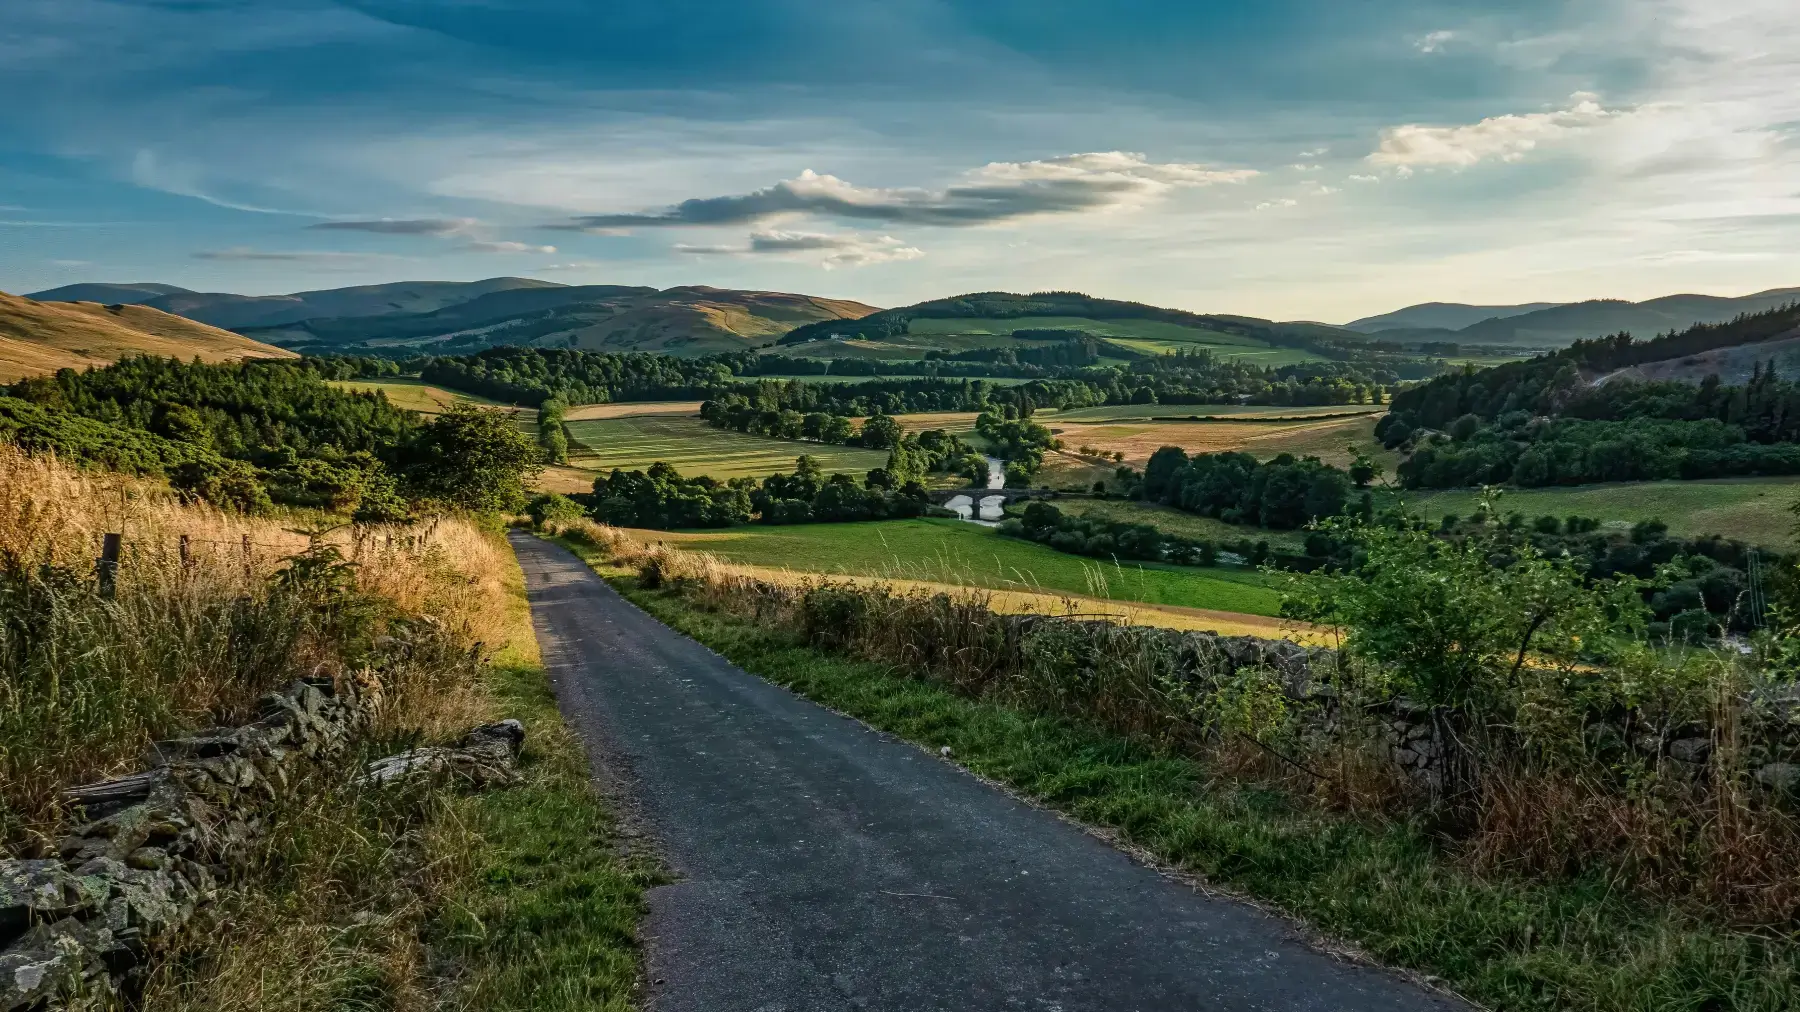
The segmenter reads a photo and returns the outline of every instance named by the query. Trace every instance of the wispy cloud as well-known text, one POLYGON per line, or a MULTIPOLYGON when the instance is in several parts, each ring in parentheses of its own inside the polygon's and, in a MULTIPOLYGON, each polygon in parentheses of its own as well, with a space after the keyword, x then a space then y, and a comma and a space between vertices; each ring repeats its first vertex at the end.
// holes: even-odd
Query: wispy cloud
POLYGON ((764 231, 750 234, 746 244, 741 246, 710 244, 676 244, 676 251, 693 255, 770 255, 822 253, 821 266, 828 270, 843 266, 854 267, 880 263, 915 259, 925 256, 924 251, 890 235, 867 236, 850 233, 822 233, 787 231, 764 231))
POLYGON ((1458 37, 1458 33, 1450 30, 1436 30, 1414 39, 1413 43, 1416 49, 1424 53, 1434 53, 1441 52, 1447 44, 1458 37))
POLYGON ((213 261, 326 263, 351 264, 362 261, 382 259, 397 259, 386 255, 344 251, 274 251, 258 250, 245 247, 234 247, 222 250, 198 251, 191 254, 194 259, 213 261))
POLYGON ((799 176, 747 194, 690 199, 664 211, 583 216, 547 227, 578 230, 671 226, 708 226, 749 224, 794 214, 942 226, 971 226, 1037 216, 1098 211, 1142 203, 1177 188, 1241 182, 1258 174, 1248 169, 1223 170, 1192 163, 1151 163, 1141 154, 1114 151, 1071 155, 1032 161, 991 163, 967 174, 963 181, 941 189, 860 187, 840 178, 807 170, 799 176))
POLYGON ((536 245, 515 241, 472 241, 461 245, 461 249, 472 252, 509 254, 526 253, 553 254, 557 252, 557 247, 552 245, 536 245))
POLYGON ((1441 126, 1410 124, 1388 127, 1381 132, 1378 149, 1367 157, 1368 163, 1408 170, 1418 167, 1469 167, 1485 160, 1518 161, 1542 144, 1590 130, 1621 113, 1601 107, 1595 95, 1577 92, 1566 109, 1526 114, 1508 114, 1486 118, 1472 124, 1441 126))
POLYGON ((340 220, 323 222, 311 225, 309 229, 325 231, 354 231, 390 235, 409 235, 443 237, 465 234, 476 228, 480 222, 471 218, 450 218, 394 219, 385 218, 370 220, 340 220))

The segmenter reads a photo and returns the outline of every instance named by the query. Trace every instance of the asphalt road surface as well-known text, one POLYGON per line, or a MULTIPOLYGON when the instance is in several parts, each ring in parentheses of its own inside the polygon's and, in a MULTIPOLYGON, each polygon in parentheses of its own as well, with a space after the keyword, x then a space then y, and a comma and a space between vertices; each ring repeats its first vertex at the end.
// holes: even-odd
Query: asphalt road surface
POLYGON ((842 1010, 1096 1012, 1187 1010, 1443 1010, 1464 1008, 1381 971, 1338 961, 1303 945, 1280 921, 1239 903, 1206 897, 1153 871, 1054 815, 1016 801, 937 757, 817 706, 744 671, 635 608, 562 548, 516 533, 512 539, 526 574, 536 631, 564 713, 595 759, 623 788, 680 880, 652 891, 645 936, 656 1012, 838 1012, 842 1010))

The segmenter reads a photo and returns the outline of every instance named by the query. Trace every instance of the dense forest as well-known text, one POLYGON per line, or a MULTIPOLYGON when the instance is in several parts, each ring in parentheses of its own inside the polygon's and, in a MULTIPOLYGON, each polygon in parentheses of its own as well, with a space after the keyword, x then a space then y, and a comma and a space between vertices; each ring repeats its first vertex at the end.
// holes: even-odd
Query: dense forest
MULTIPOLYGON (((1342 514, 1351 504, 1356 485, 1349 473, 1310 457, 1297 459, 1286 452, 1262 463, 1250 454, 1235 452, 1189 455, 1179 447, 1162 447, 1151 456, 1133 489, 1133 496, 1232 523, 1282 530, 1298 529, 1317 519, 1342 514)), ((1367 511, 1366 496, 1358 508, 1367 511)))
POLYGON ((1699 384, 1617 378, 1595 386, 1591 378, 1615 368, 1763 340, 1800 327, 1800 308, 1788 307, 1638 343, 1626 335, 1579 343, 1569 349, 1525 362, 1445 376, 1398 394, 1375 432, 1385 445, 1415 450, 1397 473, 1407 487, 1447 487, 1485 483, 1511 483, 1524 486, 1612 481, 1800 473, 1800 385, 1758 365, 1748 383, 1726 386, 1714 375, 1699 384))
POLYGON ((428 503, 469 508, 503 508, 522 500, 522 478, 541 458, 536 445, 497 414, 460 409, 428 422, 375 394, 344 391, 330 385, 307 363, 256 361, 207 365, 140 356, 82 373, 67 369, 0 388, 0 435, 27 449, 129 472, 166 476, 175 488, 231 509, 261 513, 277 503, 318 508, 369 519, 397 519, 428 503))

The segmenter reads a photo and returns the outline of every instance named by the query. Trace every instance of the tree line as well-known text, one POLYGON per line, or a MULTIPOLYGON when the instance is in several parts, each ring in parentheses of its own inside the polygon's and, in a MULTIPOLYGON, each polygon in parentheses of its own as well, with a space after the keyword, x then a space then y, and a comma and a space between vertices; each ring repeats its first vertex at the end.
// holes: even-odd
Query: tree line
POLYGON ((826 475, 816 457, 801 455, 792 473, 722 481, 706 476, 682 476, 672 465, 657 461, 646 471, 616 469, 595 481, 591 495, 578 500, 596 520, 620 526, 668 529, 727 527, 750 523, 785 524, 879 520, 924 516, 931 508, 916 481, 900 489, 886 488, 873 479, 860 483, 845 473, 826 475))

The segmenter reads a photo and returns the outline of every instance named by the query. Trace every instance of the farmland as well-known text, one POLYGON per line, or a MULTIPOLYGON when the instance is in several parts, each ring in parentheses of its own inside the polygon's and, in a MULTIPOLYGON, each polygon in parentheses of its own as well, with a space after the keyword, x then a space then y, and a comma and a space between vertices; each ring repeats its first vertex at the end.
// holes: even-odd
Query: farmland
MULTIPOLYGON (((1687 537, 1714 534, 1775 549, 1790 550, 1800 546, 1794 535, 1795 514, 1789 508, 1800 499, 1800 476, 1685 481, 1666 481, 1505 490, 1497 506, 1502 514, 1517 512, 1529 517, 1582 515, 1623 524, 1655 518, 1666 522, 1672 534, 1687 537)), ((1469 489, 1394 492, 1384 495, 1385 502, 1402 501, 1409 510, 1434 521, 1448 512, 1465 517, 1475 512, 1479 492, 1469 489)))
POLYGON ((1355 417, 1277 421, 1166 421, 1126 419, 1115 421, 1083 422, 1051 416, 1040 419, 1071 448, 1089 445, 1108 453, 1123 452, 1127 463, 1139 468, 1161 446, 1179 446, 1190 454, 1241 451, 1265 460, 1284 452, 1315 457, 1341 467, 1351 459, 1347 446, 1377 447, 1373 434, 1376 414, 1355 417))
POLYGON ((571 421, 566 426, 572 441, 571 463, 593 475, 614 469, 644 469, 659 461, 667 462, 685 475, 706 475, 722 480, 739 477, 756 477, 792 470, 800 454, 818 457, 826 471, 864 472, 886 464, 887 452, 823 444, 766 438, 710 427, 695 416, 683 414, 641 414, 571 421))
POLYGON ((1268 577, 1250 570, 1200 569, 1152 564, 1101 563, 996 534, 992 530, 957 520, 923 520, 738 528, 717 532, 646 532, 644 536, 707 552, 737 564, 828 574, 892 578, 1011 591, 1050 591, 1123 601, 1269 616, 1278 614, 1279 598, 1268 577))

